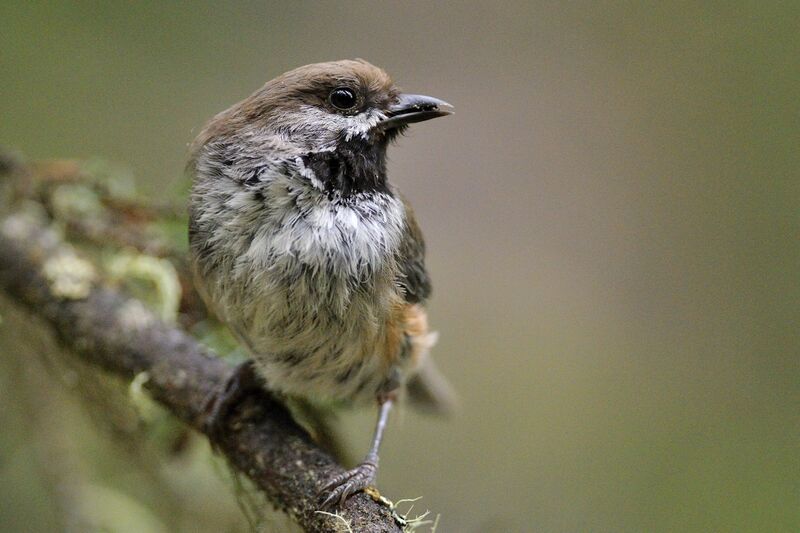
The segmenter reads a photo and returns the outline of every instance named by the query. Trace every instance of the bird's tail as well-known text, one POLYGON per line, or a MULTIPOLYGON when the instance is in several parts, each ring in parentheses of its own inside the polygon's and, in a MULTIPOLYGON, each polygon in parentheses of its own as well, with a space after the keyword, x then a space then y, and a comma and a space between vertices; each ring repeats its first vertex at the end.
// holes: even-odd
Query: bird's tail
POLYGON ((455 414, 459 403, 458 396, 455 390, 437 368, 431 357, 426 357, 418 372, 408 381, 407 390, 409 403, 423 412, 444 416, 449 416, 455 414))

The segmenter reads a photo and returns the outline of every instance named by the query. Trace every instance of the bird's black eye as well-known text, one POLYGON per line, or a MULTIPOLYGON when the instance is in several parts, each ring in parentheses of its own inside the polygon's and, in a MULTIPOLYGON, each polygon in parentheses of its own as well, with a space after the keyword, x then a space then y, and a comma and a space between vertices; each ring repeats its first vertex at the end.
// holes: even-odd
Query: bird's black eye
POLYGON ((329 96, 330 103, 336 108, 343 111, 351 110, 357 106, 357 97, 355 93, 351 88, 342 87, 333 90, 329 96))

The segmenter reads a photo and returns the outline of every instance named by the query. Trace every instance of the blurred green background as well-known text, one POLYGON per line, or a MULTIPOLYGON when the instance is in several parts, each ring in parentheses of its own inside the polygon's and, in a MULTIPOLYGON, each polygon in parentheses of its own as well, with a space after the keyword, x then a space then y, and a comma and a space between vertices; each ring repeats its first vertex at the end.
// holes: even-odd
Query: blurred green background
MULTIPOLYGON (((439 532, 532 531, 800 531, 800 161, 800 4, 793 2, 506 2, 502 3, 34 2, 0 3, 0 144, 17 148, 31 159, 99 156, 129 165, 144 192, 182 191, 186 147, 207 118, 252 92, 270 77, 305 63, 359 56, 383 67, 407 90, 438 96, 456 105, 455 117, 415 126, 391 151, 390 176, 412 200, 428 241, 428 264, 435 283, 430 320, 442 335, 434 356, 463 396, 461 414, 447 422, 406 411, 392 420, 383 452, 379 487, 392 498, 425 496, 414 508, 440 514, 439 532)), ((70 486, 53 487, 40 463, 60 436, 30 427, 30 414, 12 386, 37 348, 7 323, 0 327, 3 356, 0 379, 0 530, 45 532, 60 526, 55 499, 70 486)), ((130 510, 112 531, 155 531, 159 528, 241 531, 234 504, 224 503, 226 519, 209 505, 233 491, 223 469, 206 469, 205 514, 192 511, 177 523, 165 522, 164 500, 149 498, 135 474, 140 465, 111 462, 90 466, 96 507, 112 514, 118 503, 130 510)), ((374 413, 366 411, 343 416, 344 431, 356 457, 367 448, 374 413)), ((58 420, 85 462, 94 458, 102 437, 83 443, 87 422, 77 415, 58 420)), ((168 474, 179 480, 194 463, 185 459, 168 474)), ((170 509, 193 509, 187 497, 170 509)), ((278 517, 264 531, 283 531, 278 517)))

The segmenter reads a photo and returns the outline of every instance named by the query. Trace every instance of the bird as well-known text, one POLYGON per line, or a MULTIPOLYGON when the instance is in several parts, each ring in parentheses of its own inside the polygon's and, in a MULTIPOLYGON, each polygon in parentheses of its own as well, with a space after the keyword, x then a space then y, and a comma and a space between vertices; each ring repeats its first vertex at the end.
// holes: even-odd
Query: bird
POLYGON ((248 97, 211 118, 191 145, 188 169, 192 179, 189 207, 190 260, 197 290, 208 306, 247 350, 249 358, 210 403, 209 423, 217 425, 251 383, 281 395, 322 403, 377 404, 378 415, 371 446, 359 466, 324 481, 318 492, 322 508, 343 504, 348 497, 375 483, 379 459, 379 449, 392 407, 405 395, 431 407, 451 405, 454 393, 429 356, 438 335, 428 327, 426 305, 432 286, 425 265, 425 242, 409 202, 387 178, 387 149, 411 124, 453 114, 453 106, 438 98, 401 92, 384 70, 360 59, 308 64, 277 76, 248 97))

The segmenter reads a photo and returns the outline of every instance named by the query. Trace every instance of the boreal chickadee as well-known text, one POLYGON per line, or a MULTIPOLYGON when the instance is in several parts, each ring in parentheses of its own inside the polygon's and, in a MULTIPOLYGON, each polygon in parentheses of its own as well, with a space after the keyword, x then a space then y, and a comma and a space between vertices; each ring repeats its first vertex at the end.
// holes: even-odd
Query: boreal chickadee
MULTIPOLYGON (((424 305, 432 287, 424 264, 424 241, 410 206, 386 177, 386 147, 409 124, 451 114, 451 105, 432 97, 401 93, 383 70, 359 59, 305 65, 271 80, 252 95, 212 118, 194 142, 189 168, 193 178, 190 206, 190 250, 197 287, 208 305, 248 349, 253 360, 241 368, 237 380, 250 371, 271 391, 313 400, 378 401, 379 415, 372 446, 362 464, 326 482, 321 489, 322 507, 339 503, 374 481, 378 463, 378 449, 391 406, 402 391, 430 406, 449 404, 453 395, 427 356, 436 336, 429 331, 424 305)), ((217 428, 236 395, 229 390, 215 398, 210 419, 217 428)))

